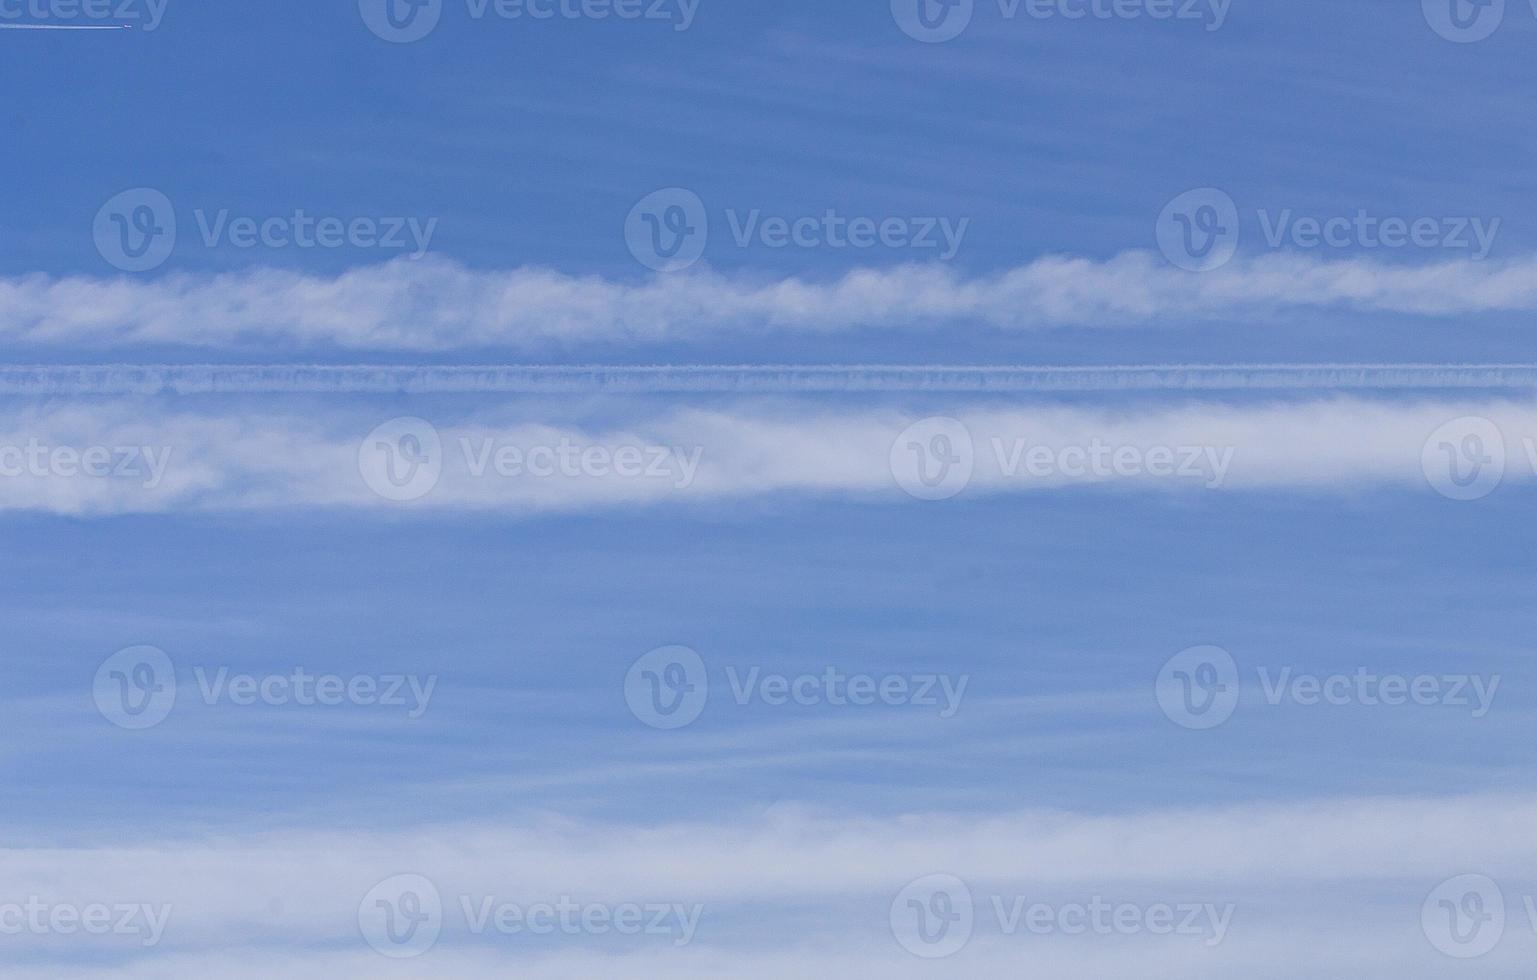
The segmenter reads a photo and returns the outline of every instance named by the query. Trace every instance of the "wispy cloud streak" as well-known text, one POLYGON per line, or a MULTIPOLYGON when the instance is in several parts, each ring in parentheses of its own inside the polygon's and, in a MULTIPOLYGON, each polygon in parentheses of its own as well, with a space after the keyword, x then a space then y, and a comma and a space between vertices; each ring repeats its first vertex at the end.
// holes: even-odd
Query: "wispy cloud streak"
MULTIPOLYGON (((798 401, 670 410, 647 417, 529 420, 540 408, 521 403, 406 420, 357 404, 239 410, 171 399, 44 403, 12 409, 0 435, 0 508, 69 514, 260 509, 287 507, 486 511, 535 514, 651 504, 697 504, 775 494, 836 495, 911 502, 902 489, 922 495, 908 451, 914 441, 927 448, 946 416, 965 428, 966 494, 1008 494, 1091 486, 1165 492, 1293 491, 1354 492, 1377 487, 1429 491, 1442 460, 1436 438, 1461 453, 1467 442, 1444 434, 1453 421, 1479 418, 1480 455, 1500 449, 1503 480, 1516 486, 1537 479, 1537 405, 1528 400, 1370 400, 1340 396, 1323 399, 1107 408, 963 401, 917 413, 889 407, 853 412, 798 401), (91 448, 143 450, 127 477, 81 475, 81 460, 91 448), (621 450, 631 451, 633 473, 616 473, 621 450), (385 475, 400 475, 402 491, 384 483, 385 475), (1103 466, 1088 465, 1098 446, 1103 466), (579 462, 590 449, 599 463, 579 462), (63 467, 51 453, 65 451, 63 467)), ((962 451, 961 443, 947 435, 946 455, 962 451)))
POLYGON ((859 330, 929 330, 958 325, 1005 330, 1182 323, 1335 308, 1430 316, 1537 310, 1537 256, 1497 263, 1462 260, 1420 265, 1392 264, 1366 258, 1327 260, 1290 253, 1239 260, 1205 275, 1175 270, 1148 252, 1128 252, 1106 261, 1051 256, 999 274, 967 277, 943 265, 855 270, 833 281, 773 280, 705 271, 624 281, 531 268, 502 271, 474 270, 447 259, 397 260, 328 277, 265 268, 215 275, 175 274, 156 279, 64 277, 36 274, 0 280, 0 339, 15 347, 175 345, 228 348, 277 343, 347 350, 441 351, 466 348, 555 349, 589 343, 658 343, 773 331, 811 333, 859 330))
POLYGON ((301 393, 469 393, 558 394, 600 391, 627 393, 1041 392, 1471 389, 1537 389, 1537 364, 1212 364, 1061 367, 1057 366, 879 365, 507 365, 103 364, 99 365, 0 365, 0 395, 69 395, 301 393))

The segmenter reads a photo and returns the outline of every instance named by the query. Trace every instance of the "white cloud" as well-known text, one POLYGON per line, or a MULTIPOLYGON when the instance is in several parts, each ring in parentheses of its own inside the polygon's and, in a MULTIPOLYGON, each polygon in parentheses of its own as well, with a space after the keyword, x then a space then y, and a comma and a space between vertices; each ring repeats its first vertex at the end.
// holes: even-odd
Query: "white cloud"
MULTIPOLYGON (((433 428, 412 425, 370 435, 386 418, 355 405, 278 412, 260 408, 215 415, 168 407, 164 400, 36 403, 11 411, 0 429, 0 509, 85 514, 296 507, 346 507, 539 513, 670 502, 707 502, 781 493, 832 493, 907 501, 898 484, 912 485, 920 449, 930 448, 928 427, 905 433, 918 414, 891 409, 837 412, 800 403, 757 402, 722 408, 676 410, 619 424, 531 423, 527 405, 436 418, 433 428), (86 452, 106 449, 116 467, 130 451, 139 455, 127 474, 87 476, 80 471, 86 452), (398 478, 419 471, 418 483, 391 489, 380 477, 392 459, 398 478), (425 464, 413 470, 401 447, 425 464), (359 468, 367 462, 372 488, 359 468)), ((968 494, 1032 492, 1088 484, 1183 493, 1256 490, 1352 491, 1376 487, 1418 488, 1427 492, 1435 470, 1466 451, 1459 429, 1447 436, 1441 427, 1463 417, 1488 418, 1497 431, 1473 447, 1495 458, 1503 441, 1504 484, 1529 483, 1537 473, 1537 406, 1525 400, 1445 401, 1332 398, 1236 404, 1186 403, 1170 407, 1090 408, 991 402, 951 404, 935 411, 961 420, 972 445, 968 494)))
MULTIPOLYGON (((924 961, 879 943, 846 937, 813 944, 785 939, 748 949, 639 950, 620 954, 588 951, 502 953, 439 947, 419 959, 395 962, 368 952, 285 952, 259 948, 238 948, 205 954, 158 955, 120 966, 9 967, 7 980, 184 980, 188 977, 234 980, 433 980, 450 977, 460 980, 589 980, 596 977, 628 980, 783 980, 787 977, 880 977, 892 980, 934 980, 941 977, 1024 978, 1031 980, 1075 980, 1082 977, 1135 977, 1147 980, 1294 980, 1298 977, 1350 977, 1354 980, 1445 980, 1460 964, 1440 956, 1413 933, 1375 922, 1355 926, 1313 921, 1279 929, 1256 929, 1213 950, 1127 941, 1117 944, 1072 943, 1039 938, 975 939, 964 952, 948 960, 924 961)), ((1507 940, 1507 948, 1478 961, 1467 975, 1496 980, 1525 980, 1533 947, 1518 936, 1507 940)), ((1350 910, 1340 909, 1340 919, 1352 919, 1350 910)))
POLYGON ((174 274, 159 279, 60 277, 36 274, 0 280, 0 338, 13 347, 164 344, 235 348, 276 343, 338 349, 432 351, 484 346, 523 350, 601 342, 653 342, 773 331, 828 332, 862 328, 933 329, 955 324, 1003 329, 1134 324, 1163 320, 1194 320, 1335 307, 1418 315, 1447 315, 1537 309, 1537 256, 1502 262, 1459 260, 1413 265, 1358 258, 1331 260, 1296 254, 1271 254, 1239 260, 1211 273, 1193 274, 1174 269, 1153 255, 1138 250, 1105 261, 1051 256, 999 274, 967 278, 943 265, 855 270, 834 281, 770 280, 705 271, 627 282, 528 267, 503 272, 474 270, 445 259, 397 260, 328 277, 264 268, 216 275, 174 274))
MULTIPOLYGON (((645 827, 547 818, 378 832, 278 833, 194 841, 163 840, 110 848, 7 848, 0 902, 27 900, 166 903, 175 909, 163 946, 134 954, 138 965, 68 975, 131 978, 171 976, 359 976, 492 976, 511 967, 532 977, 618 976, 951 975, 1016 975, 1025 966, 1044 976, 1121 975, 1185 977, 1333 975, 1435 977, 1446 969, 1419 930, 1420 905, 1434 886, 1467 871, 1491 875, 1503 885, 1509 913, 1507 939, 1479 975, 1514 976, 1537 946, 1523 906, 1537 875, 1537 845, 1529 831, 1537 806, 1530 796, 1490 796, 1444 799, 1358 799, 1196 808, 1116 815, 1035 812, 871 818, 813 814, 782 807, 760 815, 645 827), (1035 901, 1220 902, 1235 906, 1231 929, 1216 947, 1177 937, 1007 935, 987 926, 959 958, 935 968, 903 955, 888 933, 887 908, 905 883, 938 870, 965 879, 979 903, 1004 895, 1035 901), (460 897, 526 904, 569 897, 579 903, 702 903, 705 926, 687 948, 645 940, 606 948, 591 937, 524 937, 515 949, 497 949, 465 933, 460 897), (357 905, 376 883, 405 870, 430 878, 446 905, 444 940, 420 962, 394 965, 368 952, 357 935, 357 905)), ((8 937, 13 945, 46 950, 47 937, 8 937)), ((8 970, 8 976, 63 976, 63 972, 8 970)))

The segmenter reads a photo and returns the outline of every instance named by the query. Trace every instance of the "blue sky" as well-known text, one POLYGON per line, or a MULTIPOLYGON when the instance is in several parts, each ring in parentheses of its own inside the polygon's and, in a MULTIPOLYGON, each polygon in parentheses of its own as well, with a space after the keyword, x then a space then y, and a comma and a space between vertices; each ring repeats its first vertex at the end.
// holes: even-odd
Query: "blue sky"
POLYGON ((1528 326, 1537 304, 1527 66, 1537 2, 976 2, 953 40, 910 37, 938 0, 751 4, 595 4, 442 2, 431 32, 401 44, 380 36, 384 3, 126 6, 96 20, 40 0, 0 7, 7 205, 0 237, 0 535, 12 656, 0 663, 8 726, 0 959, 14 977, 824 976, 1517 977, 1537 946, 1537 787, 1530 774, 1537 414, 1528 326), (529 917, 571 902, 579 924, 541 934, 529 917), (1125 368, 1113 374, 990 375, 1018 366, 1125 368), (388 365, 399 390, 367 381, 356 365, 388 365), (71 926, 104 905, 122 928, 71 926), (132 31, 7 30, 124 24, 132 31), (1100 899, 1119 911, 1077 929, 1100 899), (658 929, 613 927, 631 911, 658 929))

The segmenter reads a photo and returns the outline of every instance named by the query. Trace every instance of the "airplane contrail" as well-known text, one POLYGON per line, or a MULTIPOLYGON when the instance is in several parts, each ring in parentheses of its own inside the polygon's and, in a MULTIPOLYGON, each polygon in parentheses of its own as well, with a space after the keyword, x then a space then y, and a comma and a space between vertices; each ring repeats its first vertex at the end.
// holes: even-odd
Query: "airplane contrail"
POLYGON ((596 365, 574 366, 500 365, 267 365, 169 364, 21 365, 0 364, 0 396, 182 393, 502 393, 547 394, 600 391, 623 393, 1029 393, 1168 391, 1406 390, 1537 389, 1537 364, 1276 364, 1099 366, 809 365, 596 365))
POLYGON ((0 24, 0 29, 31 30, 125 30, 132 29, 132 25, 69 25, 47 24, 0 24))

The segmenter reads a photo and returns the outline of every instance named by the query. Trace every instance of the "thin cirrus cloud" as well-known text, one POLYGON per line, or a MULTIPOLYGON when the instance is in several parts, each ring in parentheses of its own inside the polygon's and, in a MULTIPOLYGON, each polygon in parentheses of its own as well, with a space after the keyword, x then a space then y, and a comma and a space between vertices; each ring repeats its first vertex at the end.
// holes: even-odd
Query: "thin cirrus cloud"
MULTIPOLYGON (((1211 977, 1324 975, 1428 977, 1447 976, 1420 930, 1422 904, 1439 883, 1459 874, 1488 874, 1504 887, 1509 916, 1505 942, 1480 964, 1479 976, 1518 977, 1533 947, 1524 902, 1537 862, 1529 831, 1537 803, 1525 795, 1444 798, 1357 798, 1102 814, 1027 811, 975 816, 920 814, 880 819, 779 808, 696 824, 591 823, 531 815, 465 826, 408 828, 389 832, 291 832, 191 840, 157 839, 120 847, 7 850, 8 893, 56 902, 132 901, 170 910, 162 940, 123 965, 76 964, 71 977, 319 976, 321 964, 334 976, 533 976, 828 976, 861 974, 877 963, 883 976, 973 975, 1211 977), (581 904, 664 903, 698 909, 698 929, 686 944, 651 936, 616 949, 525 934, 508 947, 467 931, 466 904, 556 902, 564 898, 581 904), (1173 936, 1004 934, 992 919, 995 899, 1011 902, 1211 903, 1231 908, 1219 942, 1173 936), (937 965, 906 955, 890 932, 888 909, 906 883, 939 872, 965 881, 977 906, 977 934, 956 956, 937 965), (407 870, 430 881, 441 899, 443 936, 414 961, 394 962, 369 952, 358 932, 358 909, 375 885, 407 870), (767 948, 735 927, 746 917, 765 926, 764 902, 805 913, 778 913, 787 940, 767 948)), ((18 955, 43 941, 23 934, 13 938, 18 955)), ((65 976, 22 966, 16 977, 65 976)))
MULTIPOLYGON (((974 938, 964 953, 948 960, 926 961, 892 948, 890 936, 832 936, 817 942, 783 942, 769 947, 642 949, 620 954, 598 950, 505 952, 441 946, 416 960, 390 961, 370 952, 297 951, 247 947, 234 951, 181 954, 155 953, 150 958, 113 966, 74 964, 61 968, 17 968, 6 975, 15 980, 171 980, 183 977, 215 977, 221 980, 267 980, 275 976, 299 980, 504 980, 509 976, 537 980, 566 980, 599 976, 616 980, 781 980, 785 977, 847 977, 877 975, 890 980, 932 980, 936 977, 1136 977, 1148 980, 1228 980, 1235 975, 1258 980, 1292 980, 1296 977, 1350 976, 1356 980, 1443 980, 1449 974, 1423 952, 1424 940, 1384 922, 1362 922, 1360 912, 1330 905, 1331 919, 1288 923, 1279 928, 1254 929, 1211 950, 1185 939, 1181 947, 1167 940, 1074 941, 1028 936, 974 938)), ((1495 954, 1478 961, 1479 976, 1493 980, 1523 980, 1527 975, 1516 956, 1495 954)), ((788 923, 782 926, 787 936, 799 927, 788 923)))
POLYGON ((998 274, 970 277, 938 265, 855 270, 835 280, 767 279, 702 271, 627 281, 534 268, 475 270, 448 259, 396 260, 328 276, 265 268, 218 274, 175 274, 156 279, 63 277, 37 273, 0 280, 0 338, 15 346, 160 344, 210 348, 272 343, 352 350, 438 351, 479 347, 526 349, 585 343, 686 340, 766 329, 810 333, 875 328, 915 328, 957 322, 1003 329, 1134 324, 1328 308, 1435 316, 1537 309, 1537 256, 1499 262, 1460 260, 1394 265, 1370 258, 1323 259, 1295 254, 1275 254, 1241 259, 1202 275, 1173 269, 1153 254, 1134 250, 1106 260, 1049 256, 998 274))
POLYGON ((1530 483, 1537 468, 1537 406, 1525 399, 1316 398, 1228 403, 1194 402, 1113 409, 996 401, 942 401, 925 411, 876 407, 854 412, 806 402, 750 401, 710 408, 673 409, 614 422, 530 422, 540 411, 522 403, 419 421, 359 404, 250 408, 225 402, 113 400, 32 403, 12 410, 0 433, 0 509, 88 516, 192 510, 227 511, 301 507, 540 514, 650 505, 709 503, 778 494, 833 495, 912 502, 911 444, 965 454, 966 481, 947 495, 1025 493, 1094 485, 1131 490, 1194 493, 1266 490, 1335 492, 1390 488, 1431 491, 1443 449, 1453 455, 1443 465, 1483 462, 1507 484, 1530 483), (386 463, 413 475, 398 487, 379 478, 386 463), (97 472, 83 472, 82 460, 95 449, 97 472), (106 450, 115 472, 102 472, 106 450), (627 450, 629 473, 617 464, 627 450))

